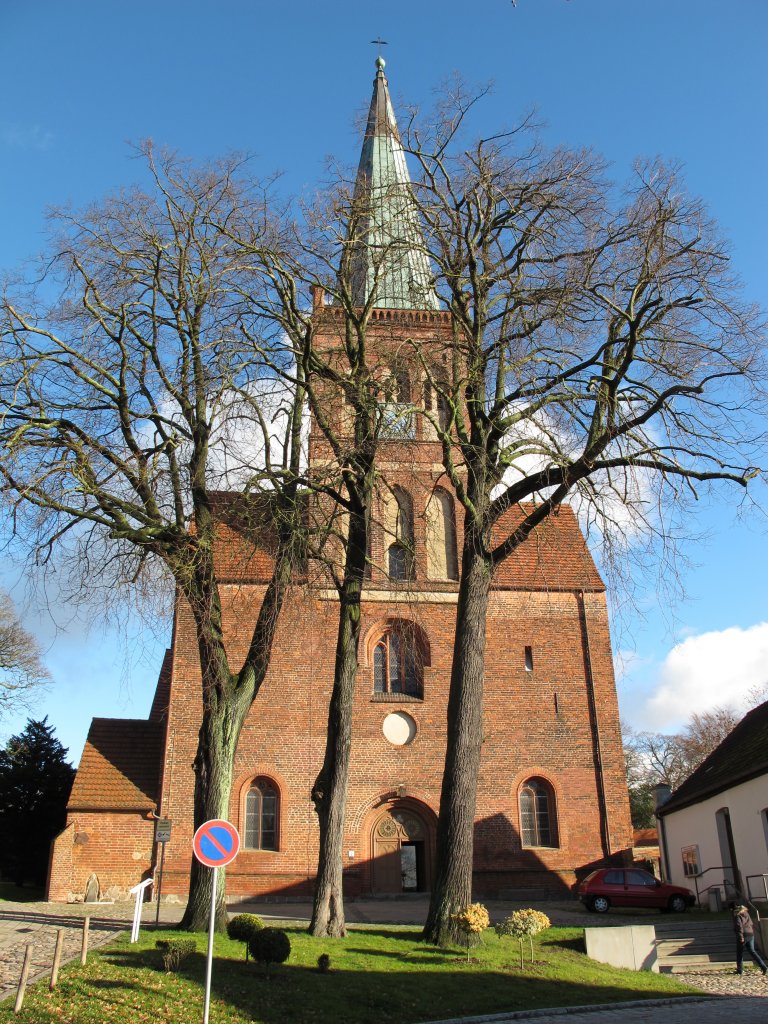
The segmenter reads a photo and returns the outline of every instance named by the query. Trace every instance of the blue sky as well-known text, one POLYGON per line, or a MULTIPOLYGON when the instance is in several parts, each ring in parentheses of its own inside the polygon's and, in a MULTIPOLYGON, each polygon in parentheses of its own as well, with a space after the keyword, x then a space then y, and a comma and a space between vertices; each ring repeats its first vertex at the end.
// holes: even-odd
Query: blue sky
MULTIPOLYGON (((234 149, 254 153, 259 171, 281 170, 287 191, 309 190, 322 176, 327 155, 354 165, 361 145, 353 121, 369 100, 377 35, 389 41, 383 49, 395 107, 432 105, 438 85, 457 70, 470 83, 494 82, 493 93, 478 110, 478 131, 511 125, 519 114, 536 105, 549 142, 593 146, 610 160, 616 177, 625 176, 635 156, 662 156, 682 162, 690 190, 704 197, 732 245, 733 261, 751 298, 768 308, 765 250, 768 233, 765 51, 768 40, 768 4, 763 0, 516 0, 479 0, 473 6, 456 0, 382 3, 237 0, 134 0, 130 4, 97 0, 5 0, 0 13, 0 274, 16 268, 44 245, 45 207, 69 202, 80 206, 141 175, 129 144, 146 137, 200 160, 234 149)), ((626 669, 619 688, 623 712, 637 727, 676 728, 695 707, 740 700, 748 685, 760 685, 768 658, 768 554, 763 520, 741 521, 732 501, 703 508, 695 526, 709 535, 686 552, 695 565, 684 577, 689 599, 673 609, 659 607, 653 586, 641 598, 642 617, 633 616, 615 641, 626 669)), ((74 759, 79 758, 91 715, 145 717, 169 628, 135 637, 127 652, 112 631, 71 617, 75 610, 54 607, 55 616, 68 627, 57 634, 47 613, 25 610, 25 622, 41 639, 56 684, 35 711, 47 714, 74 759)), ((0 736, 22 728, 24 715, 0 724, 0 736)))

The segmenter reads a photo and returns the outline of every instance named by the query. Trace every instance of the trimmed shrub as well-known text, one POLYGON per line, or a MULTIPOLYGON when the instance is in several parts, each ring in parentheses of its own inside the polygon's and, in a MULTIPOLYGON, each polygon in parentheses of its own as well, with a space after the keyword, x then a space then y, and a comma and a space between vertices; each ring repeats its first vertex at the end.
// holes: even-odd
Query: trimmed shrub
POLYGON ((467 958, 469 961, 469 953, 470 945, 481 941, 482 932, 489 927, 490 921, 487 909, 480 902, 469 905, 456 914, 451 916, 457 927, 465 936, 467 948, 467 958))
POLYGON ((227 934, 231 940, 241 942, 245 944, 245 959, 248 960, 248 944, 253 934, 264 927, 262 919, 258 915, 252 914, 244 913, 235 916, 228 921, 227 928, 227 934))
POLYGON ((277 928, 267 927, 253 933, 248 943, 248 947, 251 955, 255 961, 264 963, 268 966, 274 963, 282 963, 288 958, 291 948, 289 939, 285 931, 277 928))
POLYGON ((171 939, 169 940, 157 940, 156 947, 162 951, 162 954, 164 967, 167 973, 177 970, 181 962, 190 955, 196 951, 196 944, 194 940, 190 939, 171 939))
POLYGON ((530 908, 517 911, 499 923, 494 926, 499 938, 513 936, 518 938, 520 945, 520 966, 523 967, 523 938, 528 936, 530 946, 531 960, 533 962, 533 937, 550 926, 550 919, 542 912, 530 908))
POLYGON ((317 968, 320 973, 329 973, 331 968, 331 962, 329 954, 323 953, 317 958, 317 968))

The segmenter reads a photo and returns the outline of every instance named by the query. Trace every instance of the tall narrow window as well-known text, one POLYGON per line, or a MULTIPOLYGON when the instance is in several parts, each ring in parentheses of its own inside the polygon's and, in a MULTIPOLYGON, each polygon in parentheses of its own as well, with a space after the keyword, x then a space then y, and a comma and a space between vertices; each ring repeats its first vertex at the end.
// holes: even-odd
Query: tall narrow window
POLYGON ((443 488, 436 488, 427 503, 426 516, 427 577, 431 579, 458 579, 458 564, 456 534, 453 499, 443 488))
POLYGON ((413 515, 411 497, 405 490, 396 486, 386 500, 384 520, 386 560, 387 573, 392 580, 412 580, 414 567, 413 548, 413 515))
POLYGON ((278 827, 278 812, 279 802, 277 789, 271 781, 265 778, 257 778, 252 784, 246 797, 245 814, 244 847, 248 849, 277 851, 278 827))
POLYGON ((375 646, 373 656, 373 684, 374 694, 401 694, 421 698, 423 694, 423 661, 414 630, 408 623, 401 623, 393 627, 383 634, 375 646))
POLYGON ((387 439, 413 439, 415 435, 415 421, 411 399, 411 391, 410 376, 407 369, 400 367, 394 369, 387 378, 384 388, 384 401, 381 407, 380 437, 387 439))
POLYGON ((437 378, 433 384, 428 378, 424 385, 424 409, 430 415, 428 419, 429 433, 434 437, 436 436, 435 425, 441 430, 447 430, 450 423, 450 409, 445 394, 447 390, 447 382, 441 378, 437 378))
POLYGON ((548 783, 541 778, 531 778, 524 783, 520 791, 519 803, 520 809, 521 839, 523 847, 558 847, 558 842, 556 812, 554 794, 548 783))

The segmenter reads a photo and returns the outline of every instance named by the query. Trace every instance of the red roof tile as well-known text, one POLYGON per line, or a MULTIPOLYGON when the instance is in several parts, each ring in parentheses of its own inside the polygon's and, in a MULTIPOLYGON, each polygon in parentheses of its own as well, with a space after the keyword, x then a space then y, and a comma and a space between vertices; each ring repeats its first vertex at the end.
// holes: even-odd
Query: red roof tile
POLYGON ((107 809, 132 810, 148 810, 154 808, 158 801, 164 727, 158 722, 96 718, 92 721, 68 805, 68 810, 107 809))
MULTIPOLYGON (((496 570, 493 583, 495 587, 515 589, 546 590, 565 590, 582 589, 602 592, 605 588, 585 541, 572 508, 564 504, 549 516, 496 570)), ((533 506, 526 504, 508 509, 493 531, 493 540, 496 545, 513 532, 533 506)))

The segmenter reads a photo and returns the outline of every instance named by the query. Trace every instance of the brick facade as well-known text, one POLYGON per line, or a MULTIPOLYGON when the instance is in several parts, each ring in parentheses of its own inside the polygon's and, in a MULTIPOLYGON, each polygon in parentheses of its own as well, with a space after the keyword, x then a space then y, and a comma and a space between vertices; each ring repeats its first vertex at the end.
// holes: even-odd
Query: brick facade
MULTIPOLYGON (((550 518, 497 572, 488 614, 484 738, 475 832, 475 889, 483 897, 518 890, 559 891, 592 866, 631 850, 631 835, 604 588, 570 509, 564 508, 550 518), (547 846, 522 847, 519 790, 531 777, 544 781, 550 794, 554 838, 547 846)), ((402 848, 412 846, 419 889, 429 888, 446 736, 446 716, 458 583, 426 579, 425 506, 436 484, 444 487, 437 446, 417 412, 410 439, 384 442, 380 455, 387 492, 399 485, 412 497, 414 556, 413 578, 393 583, 385 573, 388 536, 378 524, 371 547, 373 567, 364 595, 345 844, 345 886, 350 896, 400 888, 402 848), (374 692, 373 661, 376 641, 392 623, 414 622, 423 664, 423 696, 374 692), (395 746, 383 733, 384 720, 392 714, 408 715, 416 732, 410 743, 395 746)), ((147 747, 144 738, 120 737, 121 724, 113 721, 109 741, 90 735, 73 792, 67 829, 57 841, 52 862, 50 898, 81 892, 91 871, 96 873, 103 891, 126 890, 153 865, 152 813, 173 820, 172 840, 166 845, 164 894, 185 895, 191 854, 194 761, 201 710, 200 676, 193 620, 183 600, 176 610, 173 637, 147 727, 158 752, 154 774, 147 764, 129 786, 130 771, 120 761, 147 747)), ((328 580, 312 564, 293 588, 281 616, 270 669, 244 727, 237 753, 230 819, 244 835, 245 797, 254 778, 268 778, 279 793, 277 850, 244 850, 227 872, 228 896, 302 897, 311 894, 319 837, 310 792, 323 755, 337 626, 337 600, 328 580)), ((222 495, 219 561, 227 647, 234 667, 244 658, 271 562, 268 543, 241 535, 222 495)), ((439 313, 418 324, 401 312, 382 321, 384 350, 398 332, 435 337, 444 323, 439 313)), ((310 456, 321 466, 328 452, 313 430, 310 456)), ((416 378, 410 398, 417 407, 422 384, 416 378)), ((499 529, 514 525, 514 512, 499 529)))

